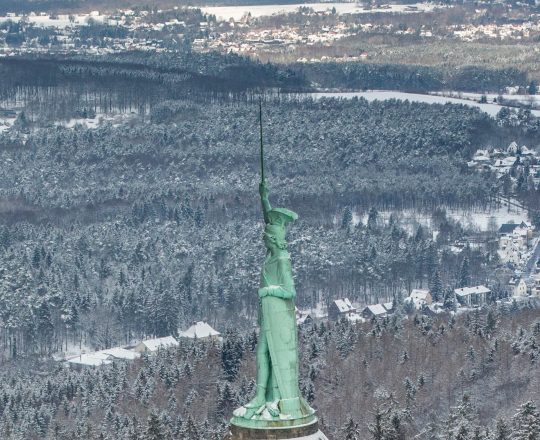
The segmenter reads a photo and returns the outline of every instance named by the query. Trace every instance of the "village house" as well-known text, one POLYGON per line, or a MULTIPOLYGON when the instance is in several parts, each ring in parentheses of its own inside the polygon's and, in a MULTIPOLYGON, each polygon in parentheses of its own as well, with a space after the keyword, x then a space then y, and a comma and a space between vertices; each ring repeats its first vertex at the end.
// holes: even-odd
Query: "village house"
POLYGON ((158 338, 145 340, 141 342, 135 346, 134 351, 140 353, 155 353, 160 349, 164 349, 180 345, 179 344, 178 341, 172 336, 158 338))
POLYGON ((428 306, 432 304, 432 297, 429 290, 421 289, 413 289, 409 297, 405 298, 404 303, 410 303, 414 306, 415 310, 421 310, 424 306, 428 306))
POLYGON ((521 156, 535 156, 535 151, 530 149, 525 146, 522 146, 521 149, 521 153, 520 151, 521 156))
POLYGON ((203 340, 221 340, 221 336, 219 332, 214 329, 207 323, 203 321, 199 321, 192 324, 187 330, 179 332, 179 337, 182 338, 194 339, 203 340))
POLYGON ((369 305, 364 308, 362 312, 362 317, 366 319, 370 319, 374 317, 377 318, 381 318, 387 316, 387 311, 385 307, 381 304, 376 304, 372 305, 369 305))
POLYGON ((356 308, 352 304, 348 298, 344 298, 342 299, 338 299, 333 301, 330 305, 328 309, 328 315, 329 319, 336 321, 343 317, 356 313, 356 308))
POLYGON ((514 155, 518 153, 519 149, 518 144, 514 141, 512 142, 511 142, 507 148, 507 153, 512 154, 514 155))
POLYGON ((386 309, 388 315, 394 313, 395 310, 393 301, 389 302, 387 302, 382 304, 385 309, 386 309))
POLYGON ((509 285, 510 287, 512 292, 512 296, 517 297, 522 297, 527 296, 528 292, 528 287, 524 279, 523 278, 515 279, 515 278, 510 281, 509 285))
POLYGON ((531 290, 531 296, 538 297, 540 298, 540 274, 537 274, 534 278, 534 283, 531 290))
POLYGON ((501 225, 498 232, 499 236, 499 256, 503 262, 509 262, 515 264, 519 264, 523 256, 529 247, 530 241, 533 234, 533 226, 526 222, 518 223, 509 223, 501 225))
POLYGON ((113 348, 107 349, 89 353, 81 353, 81 354, 70 358, 66 360, 66 364, 70 367, 78 370, 89 367, 92 368, 99 367, 110 364, 115 360, 131 361, 140 357, 140 353, 120 347, 115 347, 113 348))
POLYGON ((303 311, 295 307, 296 320, 297 326, 300 326, 309 325, 313 323, 313 318, 312 318, 310 313, 306 311, 303 311))
POLYGON ((490 289, 482 285, 477 286, 458 288, 457 287, 454 291, 457 299, 461 305, 471 307, 476 307, 484 305, 487 301, 491 293, 490 289))

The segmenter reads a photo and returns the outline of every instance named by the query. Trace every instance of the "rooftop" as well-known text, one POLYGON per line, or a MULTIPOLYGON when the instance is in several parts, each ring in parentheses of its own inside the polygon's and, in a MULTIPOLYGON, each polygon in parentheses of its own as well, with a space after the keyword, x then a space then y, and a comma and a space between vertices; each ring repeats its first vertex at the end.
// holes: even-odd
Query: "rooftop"
POLYGON ((156 351, 160 348, 163 348, 173 346, 178 346, 179 344, 176 339, 172 336, 163 337, 159 338, 145 340, 140 342, 150 351, 156 351))
POLYGON ((179 337, 190 338, 206 338, 214 336, 220 336, 220 333, 211 327, 208 323, 201 321, 195 323, 186 330, 179 333, 179 337))
POLYGON ((354 311, 355 309, 348 298, 344 298, 342 299, 338 299, 334 301, 334 302, 338 308, 338 310, 342 313, 354 311))
POLYGON ((387 313, 387 311, 382 304, 376 304, 374 305, 370 305, 366 307, 373 315, 377 316, 382 315, 387 313))
POLYGON ((466 296, 474 294, 486 294, 491 292, 492 291, 488 288, 482 285, 477 285, 479 286, 476 286, 460 288, 455 289, 454 291, 457 296, 466 296))

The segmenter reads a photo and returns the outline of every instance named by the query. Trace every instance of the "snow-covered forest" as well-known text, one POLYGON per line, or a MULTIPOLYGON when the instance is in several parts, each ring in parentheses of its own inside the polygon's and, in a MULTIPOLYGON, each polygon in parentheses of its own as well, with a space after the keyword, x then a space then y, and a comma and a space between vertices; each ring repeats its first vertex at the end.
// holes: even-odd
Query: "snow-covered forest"
MULTIPOLYGON (((362 305, 392 300, 399 307, 411 288, 425 287, 451 311, 455 306, 453 288, 486 283, 494 293, 492 300, 509 295, 497 277, 499 259, 489 231, 482 236, 485 245, 452 252, 449 246, 470 232, 445 213, 448 208, 468 209, 499 205, 498 196, 507 192, 493 173, 472 171, 465 165, 477 148, 504 147, 512 141, 536 145, 540 122, 527 111, 504 111, 496 120, 472 107, 391 101, 295 99, 289 92, 305 83, 290 71, 237 58, 190 55, 159 68, 159 57, 132 64, 132 58, 112 57, 97 67, 87 60, 33 61, 27 59, 0 63, 5 79, 0 85, 0 105, 17 113, 13 125, 0 132, 0 422, 1 439, 220 439, 230 410, 247 399, 252 391, 258 277, 264 254, 261 214, 257 191, 259 169, 256 93, 264 89, 264 133, 271 202, 300 213, 288 236, 300 307, 307 308, 346 296, 362 305), (225 333, 224 345, 182 343, 179 348, 133 362, 80 372, 65 371, 50 356, 71 350, 92 350, 127 344, 148 337, 174 335, 195 320, 204 320, 225 333), (406 228, 399 214, 406 207, 430 216, 431 227, 406 228), (106 121, 106 116, 116 112, 126 117, 120 122, 106 121), (40 76, 24 75, 29 64, 40 76), (203 92, 208 84, 216 84, 207 96, 203 92), (395 212, 388 218, 379 214, 383 210, 395 212)), ((303 330, 303 392, 319 410, 330 438, 351 440, 371 430, 373 439, 522 439, 538 428, 538 314, 525 303, 510 310, 496 305, 456 319, 445 313, 436 319, 413 316, 402 322, 403 311, 381 322, 321 324, 303 330)), ((522 183, 514 197, 537 204, 539 188, 522 183)))
MULTIPOLYGON (((540 434, 540 416, 537 405, 539 389, 540 324, 536 310, 492 307, 486 312, 478 311, 456 319, 417 317, 404 321, 399 313, 382 321, 353 326, 347 321, 304 328, 301 333, 302 391, 321 416, 321 423, 329 438, 343 440, 367 439, 386 440, 425 439, 526 440, 537 439, 540 434)), ((95 370, 69 371, 52 364, 47 374, 37 374, 28 362, 19 366, 20 372, 2 370, 0 396, 0 435, 4 438, 23 439, 208 440, 222 440, 231 410, 251 398, 254 387, 254 352, 257 339, 256 333, 241 334, 231 324, 222 345, 200 341, 182 343, 179 347, 128 364, 121 363, 95 370)))
MULTIPOLYGON (((264 250, 260 239, 261 221, 256 191, 258 167, 256 112, 252 103, 207 104, 167 102, 154 108, 147 123, 102 126, 96 129, 49 127, 31 129, 31 122, 21 121, 2 137, 2 161, 1 188, 3 223, 0 236, 3 282, 1 295, 2 345, 6 353, 53 352, 68 344, 105 347, 146 335, 166 336, 194 319, 213 318, 213 324, 226 325, 233 311, 248 324, 255 319, 257 301, 253 295, 264 250)), ((494 179, 466 170, 461 159, 477 146, 479 128, 505 131, 480 112, 463 107, 355 100, 348 102, 335 101, 270 103, 265 106, 268 173, 274 204, 292 207, 302 216, 289 237, 302 306, 345 296, 371 303, 431 282, 436 272, 442 280, 441 288, 453 288, 461 282, 485 282, 497 255, 469 249, 457 256, 442 248, 463 233, 461 226, 447 218, 441 206, 473 206, 491 203, 497 187, 494 179), (377 208, 406 206, 430 210, 439 233, 435 242, 430 231, 420 228, 412 234, 401 227, 398 215, 385 222, 377 215, 377 208), (351 209, 369 211, 368 223, 353 223, 351 209), (468 274, 460 274, 464 259, 468 261, 468 274)))

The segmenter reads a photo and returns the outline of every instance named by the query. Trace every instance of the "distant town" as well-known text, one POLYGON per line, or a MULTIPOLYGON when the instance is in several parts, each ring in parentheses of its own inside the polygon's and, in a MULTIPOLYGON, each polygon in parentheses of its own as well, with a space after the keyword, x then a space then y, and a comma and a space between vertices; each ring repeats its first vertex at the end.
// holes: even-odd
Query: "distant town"
POLYGON ((83 14, 52 14, 38 11, 27 14, 9 13, 0 18, 0 55, 11 55, 25 53, 107 53, 133 50, 164 51, 183 50, 186 45, 199 52, 217 51, 227 53, 236 53, 258 57, 262 55, 276 57, 295 53, 300 46, 305 52, 310 48, 321 48, 322 55, 300 56, 294 60, 300 62, 378 60, 378 51, 353 49, 349 54, 332 53, 322 49, 331 47, 337 41, 374 36, 417 37, 429 40, 453 40, 467 42, 491 40, 509 42, 532 41, 540 35, 538 13, 530 13, 522 19, 516 19, 509 14, 508 22, 484 23, 491 12, 481 6, 472 12, 475 23, 437 25, 411 20, 407 17, 450 10, 454 7, 430 4, 361 6, 350 3, 343 9, 317 4, 309 6, 263 9, 252 15, 248 7, 209 7, 200 9, 175 7, 169 10, 139 8, 119 10, 113 13, 92 12, 83 14), (384 20, 385 15, 392 20, 384 20))

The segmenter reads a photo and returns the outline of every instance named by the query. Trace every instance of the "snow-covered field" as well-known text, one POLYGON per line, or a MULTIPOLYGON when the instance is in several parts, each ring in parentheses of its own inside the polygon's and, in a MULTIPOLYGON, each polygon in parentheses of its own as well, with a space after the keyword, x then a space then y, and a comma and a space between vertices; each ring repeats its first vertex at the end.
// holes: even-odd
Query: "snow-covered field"
MULTIPOLYGON (((44 28, 51 27, 62 29, 73 26, 79 26, 86 25, 90 19, 97 22, 102 23, 109 20, 106 16, 101 15, 97 12, 93 12, 89 14, 75 14, 71 15, 63 14, 51 17, 49 14, 31 14, 23 18, 35 26, 44 28)), ((0 23, 7 21, 19 22, 22 18, 21 16, 0 16, 0 23)))
POLYGON ((230 19, 239 20, 249 13, 253 17, 257 17, 284 14, 295 12, 301 7, 311 8, 317 12, 321 12, 329 10, 335 9, 338 14, 354 14, 377 13, 418 13, 430 11, 443 6, 422 3, 407 5, 383 5, 376 8, 368 9, 364 9, 363 5, 353 2, 341 3, 318 3, 279 5, 254 5, 236 6, 202 7, 201 10, 205 13, 215 15, 218 20, 226 21, 230 19))
POLYGON ((529 95, 509 94, 505 94, 501 95, 493 93, 488 93, 484 94, 478 93, 456 92, 434 92, 430 94, 443 97, 451 97, 453 98, 480 101, 481 97, 485 96, 488 102, 489 103, 493 103, 496 98, 501 97, 505 100, 518 102, 521 104, 529 105, 530 104, 536 105, 540 105, 540 95, 529 95))
MULTIPOLYGON (((425 94, 410 93, 395 91, 373 90, 362 92, 323 92, 309 93, 308 95, 314 99, 331 98, 351 99, 355 97, 362 97, 369 101, 397 99, 432 104, 444 104, 448 103, 465 105, 473 107, 477 107, 491 116, 496 116, 503 106, 492 103, 480 103, 471 99, 465 99, 425 94)), ((540 118, 540 110, 532 110, 531 113, 540 118)), ((516 95, 507 95, 511 97, 516 95)))
POLYGON ((69 128, 73 128, 77 125, 84 125, 89 128, 96 128, 105 123, 111 122, 114 126, 119 126, 135 116, 135 114, 98 114, 93 118, 73 118, 67 121, 57 121, 55 125, 64 127, 69 128))
MULTIPOLYGON (((511 205, 509 206, 502 206, 496 209, 483 210, 481 209, 472 210, 458 209, 446 209, 447 217, 460 222, 467 229, 481 231, 488 231, 491 218, 498 227, 504 223, 527 221, 528 217, 527 212, 523 209, 511 205)), ((400 211, 380 211, 379 214, 386 222, 393 213, 409 233, 413 233, 419 225, 430 228, 432 223, 432 219, 430 213, 424 213, 411 209, 407 209, 400 211)), ((366 225, 368 216, 367 212, 363 212, 361 216, 357 213, 353 213, 353 223, 356 224, 361 221, 366 225)))

